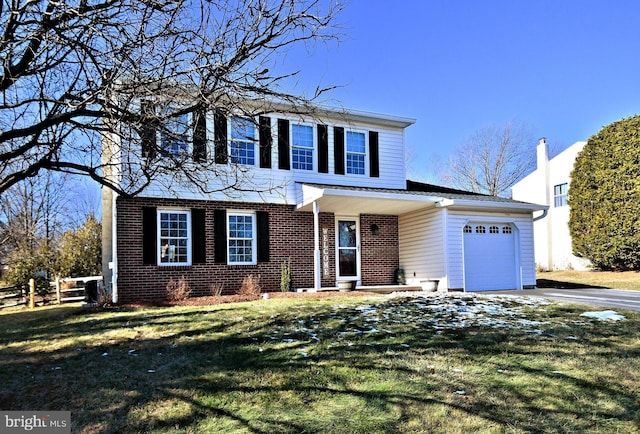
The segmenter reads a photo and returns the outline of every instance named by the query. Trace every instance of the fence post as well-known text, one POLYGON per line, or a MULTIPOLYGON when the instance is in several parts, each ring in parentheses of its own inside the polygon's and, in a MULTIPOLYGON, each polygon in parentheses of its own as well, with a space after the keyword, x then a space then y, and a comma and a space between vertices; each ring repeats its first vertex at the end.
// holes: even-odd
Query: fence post
POLYGON ((30 309, 34 309, 35 307, 35 281, 32 277, 29 281, 30 291, 30 300, 29 305, 30 309))
POLYGON ((61 304, 61 298, 60 285, 60 281, 59 276, 56 276, 55 282, 56 288, 57 303, 60 304, 61 304))

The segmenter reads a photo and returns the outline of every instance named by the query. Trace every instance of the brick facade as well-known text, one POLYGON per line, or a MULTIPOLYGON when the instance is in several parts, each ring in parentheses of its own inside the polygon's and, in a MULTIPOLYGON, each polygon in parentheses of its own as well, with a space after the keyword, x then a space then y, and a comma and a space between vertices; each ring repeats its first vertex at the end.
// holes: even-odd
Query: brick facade
MULTIPOLYGON (((223 293, 230 294, 239 290, 243 279, 250 274, 259 276, 263 291, 280 291, 281 265, 290 257, 292 272, 292 284, 294 288, 313 287, 314 277, 314 234, 312 213, 296 211, 294 206, 259 203, 244 203, 119 197, 116 204, 117 211, 118 301, 122 303, 166 300, 166 285, 170 278, 177 279, 184 276, 189 283, 193 296, 209 295, 213 284, 223 285, 223 293), (160 266, 143 264, 142 207, 163 207, 181 209, 205 209, 206 262, 185 266, 160 266), (247 266, 232 266, 214 262, 214 210, 235 210, 266 211, 269 215, 269 261, 247 266)), ((398 220, 396 216, 388 216, 367 214, 360 216, 362 266, 362 285, 392 284, 399 261, 398 232, 398 220)), ((335 287, 335 219, 332 213, 320 213, 320 228, 326 228, 326 239, 321 235, 321 259, 323 272, 321 282, 322 287, 335 287), (329 266, 324 269, 324 261, 329 266), (326 241, 326 249, 322 244, 326 241)), ((196 237, 203 234, 191 234, 196 237)))

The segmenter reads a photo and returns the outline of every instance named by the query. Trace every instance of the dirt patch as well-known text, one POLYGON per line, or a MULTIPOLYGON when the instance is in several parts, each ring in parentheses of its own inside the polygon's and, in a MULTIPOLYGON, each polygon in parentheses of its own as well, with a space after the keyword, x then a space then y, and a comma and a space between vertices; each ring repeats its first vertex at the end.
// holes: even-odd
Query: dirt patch
MULTIPOLYGON (((112 306, 116 308, 141 308, 153 306, 161 307, 166 306, 203 306, 259 300, 263 297, 250 297, 236 294, 234 295, 192 297, 179 301, 149 303, 131 304, 112 306)), ((355 291, 344 292, 336 291, 324 291, 320 292, 273 292, 267 293, 270 298, 320 299, 341 296, 368 296, 377 294, 369 292, 355 291)))

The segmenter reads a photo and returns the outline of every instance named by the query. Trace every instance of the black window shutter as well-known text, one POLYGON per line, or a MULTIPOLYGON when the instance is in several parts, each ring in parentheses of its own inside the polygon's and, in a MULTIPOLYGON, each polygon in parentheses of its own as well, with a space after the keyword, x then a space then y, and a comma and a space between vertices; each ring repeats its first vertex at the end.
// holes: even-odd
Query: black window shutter
POLYGON ((140 133, 141 139, 141 144, 143 157, 152 160, 155 158, 157 145, 156 140, 156 132, 155 125, 157 121, 155 114, 155 108, 153 103, 149 101, 141 101, 142 128, 140 133))
POLYGON ((267 262, 270 260, 269 247, 270 247, 269 240, 269 219, 268 212, 262 211, 256 212, 257 228, 257 262, 267 262))
POLYGON ((142 227, 143 249, 143 264, 157 264, 157 212, 155 207, 142 207, 142 227))
POLYGON ((226 214, 226 210, 214 210, 214 259, 216 263, 226 263, 227 259, 227 245, 226 214))
POLYGON ((271 118, 264 116, 259 116, 259 132, 260 154, 260 168, 271 168, 271 150, 272 146, 271 123, 271 118))
POLYGON ((207 149, 206 126, 206 110, 198 110, 193 113, 194 119, 193 144, 193 160, 197 162, 205 162, 207 157, 207 149))
POLYGON ((289 132, 289 121, 284 119, 278 119, 278 151, 279 169, 288 170, 290 169, 290 155, 289 132))
POLYGON ((369 144, 370 166, 370 177, 379 177, 379 136, 378 132, 374 131, 369 131, 369 144))
POLYGON ((334 152, 335 174, 345 175, 345 156, 344 133, 344 127, 334 127, 334 152))
POLYGON ((321 173, 328 173, 329 169, 328 158, 328 126, 319 124, 317 127, 318 155, 318 171, 321 173))
POLYGON ((191 232, 192 240, 192 263, 206 263, 206 211, 203 209, 191 209, 191 218, 192 228, 191 232))
POLYGON ((219 110, 214 111, 214 137, 215 159, 215 163, 220 164, 228 164, 227 136, 227 120, 223 113, 219 110))

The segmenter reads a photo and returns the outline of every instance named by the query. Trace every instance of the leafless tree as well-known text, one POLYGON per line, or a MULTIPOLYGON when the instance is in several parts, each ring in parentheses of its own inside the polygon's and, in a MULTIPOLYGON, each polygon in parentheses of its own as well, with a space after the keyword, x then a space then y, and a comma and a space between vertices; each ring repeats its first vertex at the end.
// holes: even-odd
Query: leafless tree
POLYGON ((535 168, 535 146, 530 130, 524 123, 517 121, 512 121, 501 127, 489 126, 475 132, 465 143, 458 147, 455 153, 450 157, 446 170, 441 176, 443 181, 456 187, 469 191, 496 196, 509 195, 511 186, 535 168))
POLYGON ((324 89, 318 88, 314 94, 303 97, 294 96, 282 86, 297 71, 282 64, 282 53, 298 44, 309 45, 339 39, 339 31, 334 22, 340 7, 328 0, 73 0, 68 1, 0 0, 0 91, 0 195, 22 180, 32 177, 44 170, 85 175, 123 195, 137 194, 159 174, 178 173, 189 182, 203 182, 193 164, 216 170, 210 159, 188 157, 169 152, 157 143, 148 143, 146 163, 136 160, 144 141, 145 126, 154 125, 162 129, 168 120, 190 114, 191 123, 199 122, 197 114, 214 108, 227 113, 247 108, 238 103, 248 99, 256 101, 247 115, 255 115, 268 110, 263 101, 282 101, 303 111, 308 102, 322 94, 324 89), (153 101, 154 110, 143 109, 146 100, 153 101), (115 145, 103 153, 102 140, 115 145), (131 167, 120 173, 121 163, 131 163, 131 167))

